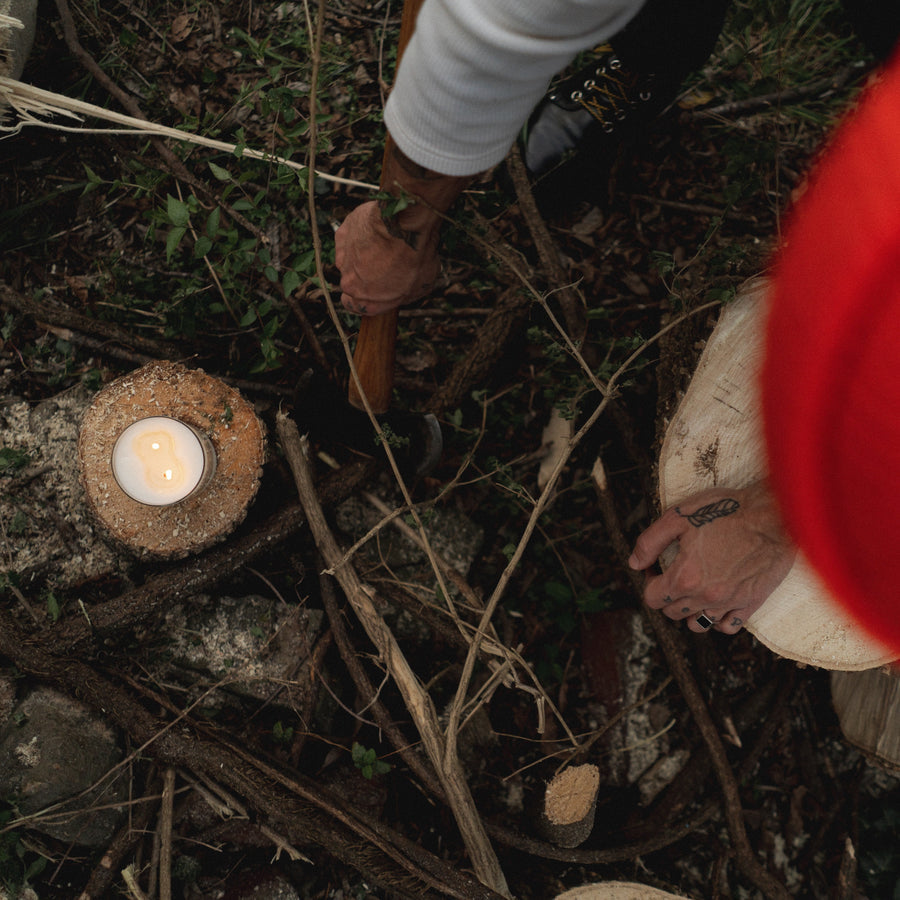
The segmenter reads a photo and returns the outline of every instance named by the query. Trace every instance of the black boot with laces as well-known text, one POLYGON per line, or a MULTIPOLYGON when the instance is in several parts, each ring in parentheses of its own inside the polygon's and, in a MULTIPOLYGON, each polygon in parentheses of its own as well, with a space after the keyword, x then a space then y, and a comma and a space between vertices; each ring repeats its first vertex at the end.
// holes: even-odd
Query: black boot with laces
POLYGON ((604 44, 592 51, 590 63, 553 89, 535 110, 526 129, 524 143, 526 166, 534 176, 546 172, 587 139, 594 145, 607 134, 612 143, 622 139, 621 131, 627 125, 651 120, 673 99, 678 85, 661 85, 656 75, 631 72, 621 62, 610 44, 604 44))

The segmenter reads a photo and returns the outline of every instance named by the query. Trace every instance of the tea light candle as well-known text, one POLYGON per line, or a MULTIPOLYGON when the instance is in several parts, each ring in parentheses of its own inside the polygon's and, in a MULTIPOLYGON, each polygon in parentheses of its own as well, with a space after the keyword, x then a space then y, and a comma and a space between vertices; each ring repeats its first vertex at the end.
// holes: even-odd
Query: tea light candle
POLYGON ((147 505, 160 506, 175 504, 192 494, 203 481, 214 458, 211 445, 196 431, 188 425, 174 418, 154 416, 136 421, 127 427, 117 439, 112 454, 112 472, 119 486, 133 500, 147 505))

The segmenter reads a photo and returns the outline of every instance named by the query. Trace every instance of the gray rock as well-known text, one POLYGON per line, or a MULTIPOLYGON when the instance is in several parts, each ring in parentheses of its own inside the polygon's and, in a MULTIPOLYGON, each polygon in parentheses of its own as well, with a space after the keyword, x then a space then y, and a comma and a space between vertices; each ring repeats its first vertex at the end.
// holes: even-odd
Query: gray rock
MULTIPOLYGON (((186 670, 192 674, 193 691, 206 690, 210 685, 221 682, 232 692, 259 700, 268 700, 282 687, 285 704, 290 701, 291 690, 301 686, 296 683, 304 661, 314 643, 322 621, 323 612, 290 605, 275 599, 253 595, 239 598, 199 595, 173 608, 166 616, 166 630, 170 643, 168 650, 170 672, 175 678, 186 670)), ((210 697, 203 705, 216 706, 215 697, 210 697)))
POLYGON ((115 735, 109 727, 84 707, 66 696, 46 688, 38 688, 30 693, 17 707, 0 732, 0 796, 14 803, 20 814, 34 817, 27 826, 57 839, 91 847, 106 847, 123 818, 124 810, 120 804, 128 798, 126 773, 114 771, 123 758, 115 735))
POLYGON ((64 587, 89 579, 122 571, 127 562, 100 538, 85 503, 77 467, 77 436, 82 417, 92 398, 91 392, 81 384, 37 405, 21 402, 0 405, 0 451, 4 454, 0 482, 0 571, 13 572, 23 578, 23 590, 31 576, 46 577, 51 586, 64 587))
POLYGON ((0 15, 6 15, 21 22, 24 27, 5 27, 0 23, 0 74, 16 80, 20 78, 34 41, 37 11, 37 0, 0 0, 0 15))

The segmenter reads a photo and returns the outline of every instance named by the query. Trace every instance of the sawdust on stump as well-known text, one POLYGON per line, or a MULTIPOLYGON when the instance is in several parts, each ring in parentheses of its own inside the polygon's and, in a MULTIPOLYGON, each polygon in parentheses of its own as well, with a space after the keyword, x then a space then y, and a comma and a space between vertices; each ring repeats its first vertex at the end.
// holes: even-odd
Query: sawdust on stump
POLYGON ((591 763, 567 768, 555 775, 548 783, 545 792, 542 820, 543 829, 548 839, 558 846, 569 848, 577 847, 587 839, 593 827, 599 783, 599 769, 591 763))
POLYGON ((242 521, 258 489, 266 448, 265 430, 252 407, 237 391, 207 373, 169 362, 152 363, 114 381, 97 395, 82 422, 78 445, 80 473, 89 507, 96 519, 114 541, 138 555, 174 559, 196 553, 223 539, 242 521), (131 499, 118 485, 112 471, 112 455, 116 440, 123 430, 134 422, 152 416, 166 416, 183 422, 209 438, 216 455, 216 472, 203 489, 172 505, 153 507, 131 499))

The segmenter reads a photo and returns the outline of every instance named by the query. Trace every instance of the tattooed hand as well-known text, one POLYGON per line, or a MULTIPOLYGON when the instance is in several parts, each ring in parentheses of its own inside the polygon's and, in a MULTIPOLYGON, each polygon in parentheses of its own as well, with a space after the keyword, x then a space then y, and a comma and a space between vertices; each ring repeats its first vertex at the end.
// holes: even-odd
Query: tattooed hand
POLYGON ((736 633, 785 577, 792 566, 796 550, 784 533, 774 501, 765 483, 760 482, 743 489, 709 489, 668 510, 639 536, 628 564, 634 569, 647 570, 673 542, 677 542, 678 554, 662 574, 650 575, 645 583, 644 598, 647 605, 676 620, 685 619, 691 631, 702 632, 711 627, 729 634, 736 633))

